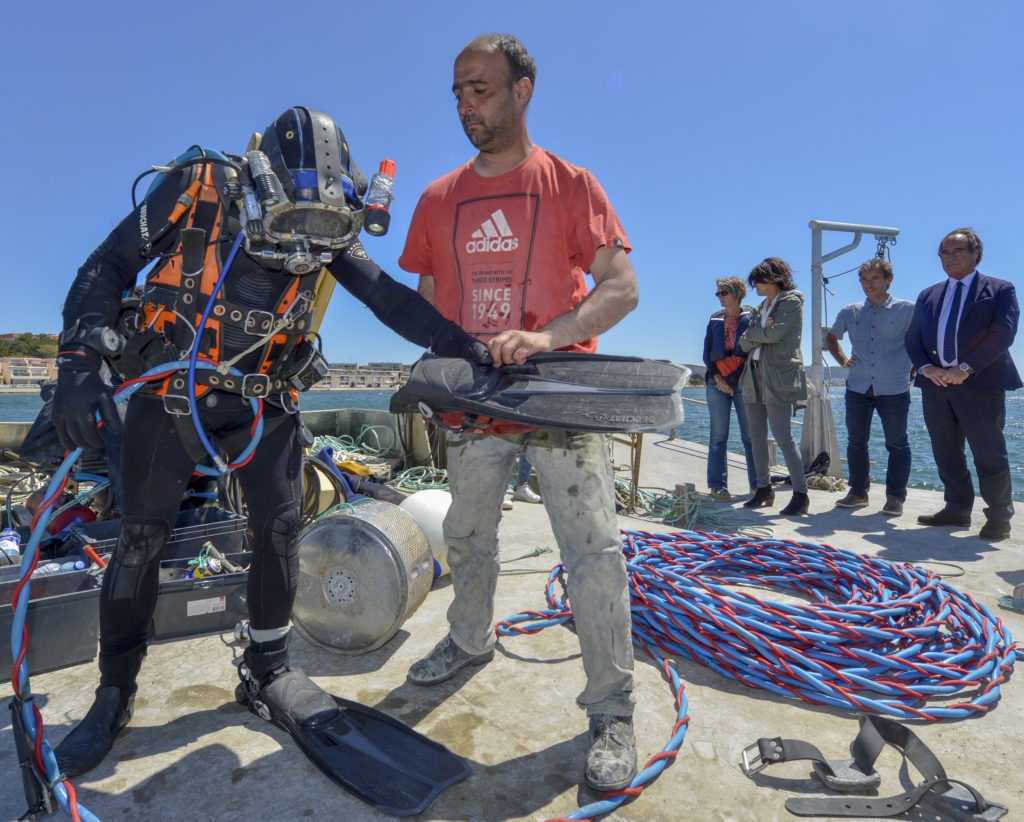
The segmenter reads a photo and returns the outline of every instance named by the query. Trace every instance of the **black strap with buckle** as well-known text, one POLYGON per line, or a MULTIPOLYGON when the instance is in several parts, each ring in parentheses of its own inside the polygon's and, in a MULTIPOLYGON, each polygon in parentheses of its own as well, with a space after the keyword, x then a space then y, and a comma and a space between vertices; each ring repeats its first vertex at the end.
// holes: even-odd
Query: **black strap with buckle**
POLYGON ((909 728, 887 718, 871 715, 859 715, 860 731, 849 747, 852 759, 829 760, 813 745, 804 741, 778 738, 761 738, 743 751, 741 767, 745 774, 751 777, 774 763, 807 759, 812 762, 815 775, 830 789, 843 793, 874 790, 880 783, 880 777, 874 769, 874 763, 887 744, 895 747, 924 777, 924 781, 902 794, 886 797, 794 797, 786 800, 786 808, 795 815, 846 818, 882 818, 898 816, 916 808, 928 818, 928 813, 953 822, 995 822, 1008 812, 1006 806, 987 802, 978 791, 962 782, 948 778, 936 756, 909 728))

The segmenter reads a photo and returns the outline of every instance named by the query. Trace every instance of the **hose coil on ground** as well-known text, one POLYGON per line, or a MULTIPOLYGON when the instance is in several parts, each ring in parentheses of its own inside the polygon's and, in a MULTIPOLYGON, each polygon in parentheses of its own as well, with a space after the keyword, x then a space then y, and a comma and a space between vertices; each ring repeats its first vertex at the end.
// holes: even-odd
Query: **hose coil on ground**
MULTIPOLYGON (((934 721, 965 717, 985 712, 995 703, 1017 657, 1023 657, 1005 626, 988 608, 948 585, 930 571, 815 543, 740 535, 686 531, 663 534, 622 531, 630 590, 633 639, 661 668, 676 697, 677 719, 667 745, 647 763, 628 788, 578 809, 565 818, 586 819, 612 811, 656 777, 678 751, 688 723, 687 704, 673 658, 688 659, 739 682, 789 698, 852 711, 934 721), (748 587, 777 589, 791 601, 766 601, 744 590, 748 587)), ((532 633, 573 618, 559 580, 565 568, 560 564, 550 573, 545 591, 549 609, 519 613, 497 624, 498 635, 532 633)))

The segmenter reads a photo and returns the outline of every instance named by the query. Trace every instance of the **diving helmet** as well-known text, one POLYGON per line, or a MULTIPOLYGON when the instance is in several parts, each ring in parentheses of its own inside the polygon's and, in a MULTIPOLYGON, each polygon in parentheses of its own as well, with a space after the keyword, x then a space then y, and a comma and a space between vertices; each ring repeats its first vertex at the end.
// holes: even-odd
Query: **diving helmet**
POLYGON ((246 158, 252 185, 241 185, 245 204, 244 227, 247 253, 256 258, 279 262, 290 274, 303 275, 330 263, 335 254, 355 239, 363 225, 362 197, 367 190, 367 180, 352 159, 343 133, 330 116, 322 112, 302 107, 292 107, 279 116, 261 135, 258 146, 250 145, 246 158))

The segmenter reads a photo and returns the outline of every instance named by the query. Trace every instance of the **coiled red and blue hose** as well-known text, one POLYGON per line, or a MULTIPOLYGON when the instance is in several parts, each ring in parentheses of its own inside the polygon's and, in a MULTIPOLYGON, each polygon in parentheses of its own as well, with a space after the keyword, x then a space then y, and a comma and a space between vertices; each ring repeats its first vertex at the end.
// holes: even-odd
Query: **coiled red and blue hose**
MULTIPOLYGON (((613 793, 570 814, 566 819, 586 819, 610 812, 643 789, 679 751, 688 718, 682 684, 669 657, 688 659, 749 686, 811 703, 853 711, 932 721, 966 717, 986 712, 995 704, 1017 658, 1023 658, 1006 627, 988 608, 950 586, 932 572, 810 542, 685 531, 667 534, 624 531, 622 535, 630 587, 634 643, 660 664, 676 695, 678 717, 668 743, 624 791, 613 793), (742 588, 775 589, 792 597, 790 602, 765 601, 742 588), (943 704, 927 704, 938 697, 943 704)), ((569 604, 555 588, 564 566, 554 568, 545 588, 549 609, 516 615, 497 624, 498 635, 532 633, 573 618, 569 604)))

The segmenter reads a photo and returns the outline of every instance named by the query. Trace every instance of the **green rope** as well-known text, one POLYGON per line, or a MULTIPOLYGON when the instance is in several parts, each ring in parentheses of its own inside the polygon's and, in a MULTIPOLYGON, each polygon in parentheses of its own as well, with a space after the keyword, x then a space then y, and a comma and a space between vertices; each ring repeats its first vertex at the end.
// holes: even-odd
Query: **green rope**
POLYGON ((446 470, 430 467, 420 466, 407 469, 398 474, 385 484, 398 490, 411 493, 418 490, 433 489, 450 490, 450 487, 446 470))
POLYGON ((353 514, 360 505, 364 505, 373 501, 370 497, 363 498, 348 502, 341 502, 331 506, 317 516, 316 519, 318 521, 334 513, 341 512, 353 514))
MULTIPOLYGON (((707 505, 708 496, 694 491, 687 491, 682 494, 677 494, 662 488, 638 488, 636 492, 637 511, 635 515, 642 518, 651 519, 687 530, 693 530, 698 521, 710 526, 711 530, 734 529, 735 520, 733 512, 718 511, 707 505)), ((632 483, 628 478, 615 476, 616 499, 626 508, 631 500, 632 483)))
POLYGON ((388 426, 363 424, 363 426, 355 437, 348 435, 334 436, 320 435, 315 438, 312 447, 313 452, 318 453, 323 447, 330 447, 335 454, 345 452, 374 457, 384 457, 396 450, 397 439, 394 429, 388 426))

